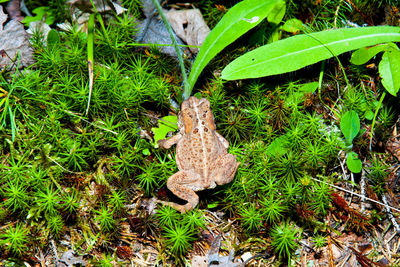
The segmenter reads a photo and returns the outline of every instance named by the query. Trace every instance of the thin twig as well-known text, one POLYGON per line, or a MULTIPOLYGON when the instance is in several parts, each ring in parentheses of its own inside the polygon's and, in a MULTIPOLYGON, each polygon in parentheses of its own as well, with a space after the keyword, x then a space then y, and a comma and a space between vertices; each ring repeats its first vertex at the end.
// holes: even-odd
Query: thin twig
MULTIPOLYGON (((332 184, 324 181, 322 181, 316 178, 312 177, 310 178, 312 179, 319 182, 324 183, 334 188, 342 191, 347 193, 355 195, 361 198, 363 196, 359 194, 354 192, 332 184)), ((395 208, 389 205, 375 200, 364 196, 365 199, 377 204, 378 204, 387 208, 392 209, 398 212, 400 212, 400 209, 395 208)))
POLYGON ((366 193, 365 189, 366 185, 365 179, 366 179, 365 171, 363 170, 362 169, 361 175, 360 186, 361 190, 361 194, 362 196, 360 202, 361 200, 361 212, 364 211, 365 207, 365 193, 366 193))
POLYGON ((389 206, 387 200, 385 193, 383 196, 382 194, 382 200, 385 204, 385 207, 387 211, 388 216, 392 223, 397 233, 400 233, 400 227, 392 213, 390 209, 391 208, 397 211, 400 211, 394 208, 389 206))

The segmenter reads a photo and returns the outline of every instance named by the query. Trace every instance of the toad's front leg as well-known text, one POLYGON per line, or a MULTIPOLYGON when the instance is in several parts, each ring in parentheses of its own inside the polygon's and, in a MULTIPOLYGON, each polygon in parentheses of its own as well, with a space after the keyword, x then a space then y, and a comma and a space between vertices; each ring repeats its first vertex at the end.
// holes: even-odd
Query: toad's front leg
POLYGON ((175 135, 168 139, 163 139, 158 141, 158 145, 163 148, 168 149, 173 145, 177 143, 182 137, 183 136, 179 133, 175 135))
POLYGON ((201 176, 193 172, 187 171, 179 171, 173 175, 168 179, 167 184, 168 189, 174 194, 180 198, 187 201, 188 203, 184 205, 180 205, 176 203, 170 202, 161 202, 183 213, 187 212, 196 206, 199 201, 199 196, 194 192, 203 189, 199 183, 201 180, 201 176))

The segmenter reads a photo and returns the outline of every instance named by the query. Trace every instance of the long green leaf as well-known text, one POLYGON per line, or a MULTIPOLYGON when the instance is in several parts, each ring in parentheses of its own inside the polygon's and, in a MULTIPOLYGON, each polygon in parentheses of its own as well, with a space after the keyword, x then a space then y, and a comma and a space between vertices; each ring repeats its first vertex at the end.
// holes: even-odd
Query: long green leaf
POLYGON ((190 90, 193 88, 201 72, 211 59, 226 47, 249 30, 256 26, 267 16, 269 21, 277 22, 281 20, 284 14, 285 4, 283 0, 244 0, 233 7, 229 10, 209 34, 202 45, 191 70, 189 78, 189 86, 190 90))
POLYGON ((221 73, 221 77, 226 80, 234 80, 239 79, 254 78, 290 72, 315 63, 338 55, 342 53, 364 47, 392 41, 395 42, 400 42, 400 27, 380 26, 375 27, 349 28, 330 30, 309 34, 298 35, 263 46, 252 51, 236 59, 227 66, 221 73))

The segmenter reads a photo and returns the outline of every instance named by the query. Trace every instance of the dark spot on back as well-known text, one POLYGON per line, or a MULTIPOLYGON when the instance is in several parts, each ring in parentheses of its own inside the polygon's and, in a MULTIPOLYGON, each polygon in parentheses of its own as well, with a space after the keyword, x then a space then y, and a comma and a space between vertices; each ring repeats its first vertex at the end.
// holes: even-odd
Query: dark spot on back
POLYGON ((205 132, 208 132, 208 128, 206 126, 204 129, 205 132))
POLYGON ((198 132, 198 128, 195 128, 193 132, 195 134, 199 133, 198 132))

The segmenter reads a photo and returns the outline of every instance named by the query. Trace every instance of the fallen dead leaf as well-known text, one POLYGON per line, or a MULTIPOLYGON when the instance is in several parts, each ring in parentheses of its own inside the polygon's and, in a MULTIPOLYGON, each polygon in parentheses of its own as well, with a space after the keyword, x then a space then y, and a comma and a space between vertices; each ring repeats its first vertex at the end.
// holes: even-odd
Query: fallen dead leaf
POLYGON ((3 8, 4 7, 0 6, 0 31, 4 30, 3 29, 3 25, 5 21, 6 21, 8 16, 4 13, 3 8))
MULTIPOLYGON (((12 61, 15 59, 17 54, 20 56, 19 61, 19 67, 25 67, 30 65, 34 63, 33 54, 33 50, 29 44, 29 37, 28 33, 24 30, 24 26, 19 22, 15 20, 12 20, 3 27, 4 19, 4 15, 2 15, 2 19, 0 19, 1 30, 0 31, 0 49, 6 53, 6 56, 0 58, 0 69, 13 63, 12 61)), ((1 5, 0 8, 1 10, 0 15, 3 13, 1 5)))
MULTIPOLYGON (((172 9, 168 11, 164 10, 166 16, 169 22, 177 35, 185 42, 189 45, 201 46, 210 31, 209 27, 207 26, 199 9, 178 10, 172 9)), ((196 52, 199 50, 196 48, 190 48, 191 52, 196 52)))

